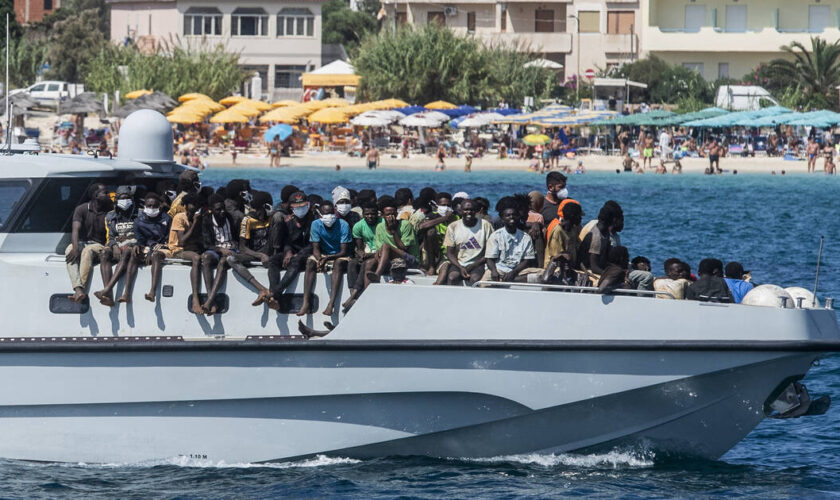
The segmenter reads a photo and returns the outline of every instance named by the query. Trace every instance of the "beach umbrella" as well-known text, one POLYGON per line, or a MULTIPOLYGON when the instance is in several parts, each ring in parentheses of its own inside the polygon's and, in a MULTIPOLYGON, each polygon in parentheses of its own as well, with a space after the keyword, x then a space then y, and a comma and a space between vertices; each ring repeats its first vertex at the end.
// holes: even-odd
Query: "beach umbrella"
POLYGON ((311 113, 300 105, 278 108, 266 113, 259 118, 260 123, 274 122, 287 123, 296 123, 301 118, 311 113))
POLYGON ((250 108, 255 109, 262 112, 267 111, 273 109, 271 104, 262 101, 251 99, 244 99, 235 105, 238 106, 246 106, 250 108))
POLYGON ((209 96, 199 93, 188 93, 178 97, 178 101, 183 103, 191 100, 200 99, 213 100, 209 96))
POLYGON ((329 107, 329 106, 325 104, 321 101, 316 101, 312 100, 302 104, 303 107, 307 109, 310 113, 329 107))
POLYGON ((227 109, 239 114, 250 118, 258 116, 262 114, 262 111, 251 106, 252 103, 242 102, 227 109))
POLYGON ((222 111, 226 108, 220 104, 208 99, 196 99, 185 102, 180 106, 174 109, 187 109, 206 112, 206 113, 222 111))
POLYGON ((249 117, 232 108, 219 112, 209 119, 211 123, 246 123, 249 121, 249 117))
POLYGON ((547 135, 541 134, 531 134, 526 136, 522 140, 522 142, 529 146, 542 145, 551 142, 551 139, 547 135))
POLYGON ((282 141, 291 136, 293 132, 293 128, 291 126, 284 124, 279 124, 273 126, 266 131, 264 135, 264 141, 269 142, 273 141, 275 137, 282 141))
POLYGON ((384 109, 389 109, 405 107, 410 105, 403 100, 391 98, 393 99, 388 99, 381 101, 386 108, 384 109))
POLYGON ((234 95, 234 96, 225 97, 218 102, 225 106, 231 106, 240 103, 240 102, 248 100, 247 97, 234 95))
POLYGON ((87 114, 89 113, 104 114, 104 106, 100 98, 94 92, 84 92, 69 100, 59 104, 58 114, 87 114))
MULTIPOLYGON (((32 109, 40 104, 27 92, 19 92, 19 93, 10 95, 9 98, 10 103, 13 104, 13 114, 18 111, 32 109)), ((6 114, 5 103, 5 99, 0 99, 0 114, 6 114)))
POLYGON ((342 98, 330 98, 319 101, 329 107, 344 107, 349 105, 350 103, 346 100, 342 98))
POLYGON ((426 104, 425 108, 434 110, 447 109, 454 109, 458 107, 451 103, 444 101, 439 100, 426 104))
POLYGON ((450 117, 442 112, 436 111, 429 111, 422 113, 423 116, 441 122, 449 121, 450 117))
POLYGON ((407 106, 399 108, 395 108, 395 111, 399 111, 401 113, 405 115, 410 115, 427 111, 427 110, 424 106, 414 106, 407 106))
POLYGON ((469 115, 477 112, 479 110, 468 105, 462 105, 452 109, 442 109, 439 111, 450 117, 456 117, 460 116, 469 115))
POLYGON ((325 108, 315 112, 308 116, 307 121, 325 124, 334 124, 347 123, 349 116, 341 110, 335 108, 325 108))
POLYGON ((439 119, 428 115, 428 113, 420 113, 408 116, 400 120, 399 123, 404 126, 417 127, 439 127, 443 121, 448 121, 448 117, 443 119, 439 119))
POLYGON ((457 122, 456 126, 459 128, 477 128, 486 126, 496 121, 504 118, 503 116, 497 113, 490 112, 484 113, 475 114, 457 122))
POLYGON ((395 110, 376 110, 363 113, 366 115, 379 116, 377 117, 385 118, 391 121, 395 121, 401 119, 405 117, 405 115, 395 110))
POLYGON ((357 126, 386 126, 390 124, 392 120, 381 116, 364 113, 357 116, 350 120, 350 123, 357 126))
POLYGON ((139 109, 152 109, 160 112, 164 112, 177 106, 179 104, 174 99, 163 93, 155 91, 155 92, 141 96, 133 100, 131 104, 133 104, 139 107, 139 109))
POLYGON ((189 124, 201 122, 204 120, 205 115, 195 112, 190 112, 186 110, 182 110, 181 112, 171 114, 166 117, 170 123, 185 124, 189 124))
POLYGON ((277 101, 272 103, 271 106, 274 108, 293 106, 296 106, 301 104, 300 102, 293 100, 280 100, 282 101, 277 101))
POLYGON ((153 93, 153 91, 144 89, 139 89, 141 90, 136 90, 129 92, 125 94, 125 98, 131 100, 136 99, 143 96, 148 95, 153 93))

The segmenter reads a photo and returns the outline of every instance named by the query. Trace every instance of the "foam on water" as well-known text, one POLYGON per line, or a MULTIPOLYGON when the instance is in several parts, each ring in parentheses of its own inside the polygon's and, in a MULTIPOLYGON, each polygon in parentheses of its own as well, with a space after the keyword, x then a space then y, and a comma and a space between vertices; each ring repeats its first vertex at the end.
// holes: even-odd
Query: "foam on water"
POLYGON ((117 468, 132 467, 147 468, 163 466, 174 466, 188 468, 218 468, 222 469, 251 468, 268 468, 275 469, 308 468, 361 463, 359 460, 343 457, 329 457, 322 455, 318 455, 313 458, 290 462, 230 463, 223 461, 217 461, 205 459, 199 459, 182 456, 173 457, 162 459, 136 462, 92 464, 85 463, 61 464, 72 467, 105 468, 117 468))
POLYGON ((652 452, 645 453, 618 451, 612 451, 607 453, 582 455, 568 454, 526 454, 501 456, 488 458, 468 459, 468 461, 483 463, 517 463, 529 465, 536 465, 546 467, 553 467, 560 466, 586 468, 595 468, 605 466, 609 466, 614 468, 627 467, 637 468, 650 467, 654 466, 654 457, 652 452))

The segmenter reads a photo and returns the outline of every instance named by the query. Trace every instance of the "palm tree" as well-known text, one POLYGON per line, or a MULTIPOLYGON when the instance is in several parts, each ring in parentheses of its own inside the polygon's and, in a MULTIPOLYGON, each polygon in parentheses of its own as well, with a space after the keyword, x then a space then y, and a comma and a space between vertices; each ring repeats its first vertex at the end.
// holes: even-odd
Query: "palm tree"
POLYGON ((840 40, 830 43, 818 37, 811 37, 811 51, 799 42, 794 42, 780 49, 791 57, 772 60, 767 67, 772 76, 788 83, 790 87, 798 86, 807 95, 806 99, 810 104, 826 106, 833 101, 835 89, 840 82, 840 40))

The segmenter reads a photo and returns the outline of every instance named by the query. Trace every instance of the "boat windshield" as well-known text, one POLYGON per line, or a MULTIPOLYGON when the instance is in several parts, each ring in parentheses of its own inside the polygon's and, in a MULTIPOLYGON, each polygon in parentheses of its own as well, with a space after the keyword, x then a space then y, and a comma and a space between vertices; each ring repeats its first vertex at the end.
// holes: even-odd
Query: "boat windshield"
POLYGON ((0 230, 7 229, 5 226, 11 215, 24 197, 30 185, 29 181, 0 181, 0 230))

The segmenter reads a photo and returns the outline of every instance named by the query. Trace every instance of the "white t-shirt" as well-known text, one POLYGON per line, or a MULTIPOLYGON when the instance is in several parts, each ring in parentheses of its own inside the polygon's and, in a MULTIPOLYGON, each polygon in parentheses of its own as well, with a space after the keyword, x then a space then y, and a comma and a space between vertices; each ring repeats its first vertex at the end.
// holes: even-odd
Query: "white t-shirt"
POLYGON ((659 143, 660 147, 665 148, 669 147, 670 145, 670 136, 667 132, 663 131, 660 135, 659 139, 659 143))
POLYGON ((501 272, 506 273, 511 271, 524 260, 535 259, 536 256, 532 240, 529 235, 518 229, 514 234, 510 234, 504 227, 494 231, 488 242, 485 257, 489 259, 497 259, 496 268, 501 272))
POLYGON ((458 260, 459 264, 466 267, 481 259, 484 255, 486 244, 493 232, 493 227, 490 222, 479 218, 476 224, 472 227, 467 227, 462 220, 458 220, 452 223, 448 226, 445 234, 443 243, 445 247, 455 247, 458 251, 458 260))

